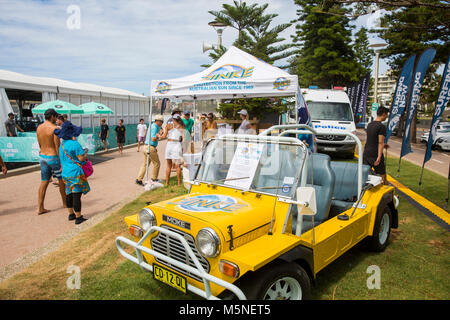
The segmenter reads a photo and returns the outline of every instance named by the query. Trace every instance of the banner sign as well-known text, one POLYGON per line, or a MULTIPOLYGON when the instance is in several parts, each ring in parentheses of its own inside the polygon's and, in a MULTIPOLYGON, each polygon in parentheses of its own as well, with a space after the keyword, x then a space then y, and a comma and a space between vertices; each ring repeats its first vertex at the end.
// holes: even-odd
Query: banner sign
POLYGON ((440 118, 450 99, 450 57, 449 55, 443 74, 441 82, 440 89, 438 97, 436 104, 435 110, 431 124, 427 145, 427 149, 425 154, 424 163, 430 160, 432 155, 431 149, 434 142, 434 139, 436 135, 437 125, 439 124, 440 118))
POLYGON ((402 145, 400 158, 412 152, 411 146, 410 144, 411 126, 415 113, 419 99, 422 87, 426 72, 435 55, 436 51, 434 48, 429 48, 422 53, 420 57, 414 73, 412 93, 409 101, 409 105, 402 145))
POLYGON ((347 87, 347 94, 349 98, 351 104, 351 108, 355 119, 355 123, 364 122, 366 113, 366 106, 368 94, 370 77, 370 75, 368 72, 361 81, 357 83, 353 83, 347 87))
POLYGON ((362 79, 361 84, 361 92, 359 100, 357 101, 355 119, 355 123, 363 122, 365 121, 367 100, 369 89, 370 74, 369 73, 362 79))
POLYGON ((346 90, 346 92, 348 96, 350 101, 350 105, 352 106, 352 111, 353 109, 353 99, 352 95, 353 91, 353 85, 349 85, 346 90))
POLYGON ((399 78, 397 82, 394 96, 388 122, 386 135, 385 140, 386 144, 392 133, 393 129, 397 126, 406 106, 409 92, 413 69, 416 55, 412 55, 406 62, 403 67, 399 78))
POLYGON ((298 123, 301 124, 310 124, 310 118, 306 102, 303 96, 300 91, 300 87, 299 89, 299 93, 297 96, 297 105, 298 123))
POLYGON ((40 148, 36 137, 0 137, 0 153, 5 163, 6 162, 39 162, 39 152, 40 148))

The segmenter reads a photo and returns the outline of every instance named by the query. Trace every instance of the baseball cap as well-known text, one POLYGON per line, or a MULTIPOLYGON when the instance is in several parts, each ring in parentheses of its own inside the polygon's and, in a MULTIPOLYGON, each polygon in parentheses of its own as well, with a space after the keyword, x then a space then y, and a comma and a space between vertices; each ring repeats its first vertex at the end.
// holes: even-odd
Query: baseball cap
POLYGON ((190 116, 190 111, 189 110, 185 110, 184 112, 184 116, 185 115, 189 114, 190 116))
POLYGON ((164 119, 162 115, 156 115, 155 117, 155 121, 164 121, 164 119))
POLYGON ((238 112, 238 114, 247 115, 248 115, 248 113, 246 109, 242 109, 242 110, 238 112))

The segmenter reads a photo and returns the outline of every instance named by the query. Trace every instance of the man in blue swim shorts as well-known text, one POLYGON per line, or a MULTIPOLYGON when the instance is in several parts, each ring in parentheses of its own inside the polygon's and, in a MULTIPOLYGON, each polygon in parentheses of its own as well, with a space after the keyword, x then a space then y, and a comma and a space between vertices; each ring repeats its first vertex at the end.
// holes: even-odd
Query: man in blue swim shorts
POLYGON ((44 202, 46 191, 53 174, 59 181, 59 189, 64 208, 66 205, 66 201, 65 186, 61 176, 62 169, 60 164, 58 150, 59 152, 59 138, 53 133, 56 128, 57 130, 56 121, 58 114, 54 109, 49 109, 44 113, 45 122, 38 126, 36 133, 40 149, 41 182, 38 193, 38 209, 37 214, 39 215, 51 211, 44 208, 44 202))

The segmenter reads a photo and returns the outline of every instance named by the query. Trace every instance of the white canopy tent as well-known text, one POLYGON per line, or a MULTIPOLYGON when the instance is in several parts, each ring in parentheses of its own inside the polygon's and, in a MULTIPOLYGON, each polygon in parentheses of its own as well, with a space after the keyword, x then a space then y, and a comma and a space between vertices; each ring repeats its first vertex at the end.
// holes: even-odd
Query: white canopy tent
MULTIPOLYGON (((295 96, 296 106, 297 111, 298 99, 298 95, 301 95, 297 75, 292 75, 283 70, 265 62, 233 46, 232 46, 210 67, 198 73, 184 77, 168 80, 152 80, 150 91, 150 111, 149 122, 151 127, 152 121, 152 113, 153 109, 152 98, 161 98, 194 100, 194 114, 195 112, 195 100, 264 97, 295 96)), ((148 174, 148 162, 147 164, 147 176, 148 174)))
POLYGON ((226 53, 210 67, 198 73, 180 78, 168 80, 153 80, 151 83, 151 96, 161 98, 177 98, 189 100, 194 99, 208 99, 245 98, 271 96, 292 96, 299 92, 297 75, 292 75, 253 56, 233 46, 226 53))
POLYGON ((210 67, 198 73, 184 77, 168 80, 152 80, 150 91, 150 110, 149 123, 152 123, 152 113, 153 109, 152 98, 162 98, 192 100, 194 101, 194 113, 195 111, 195 100, 263 97, 296 96, 296 110, 298 105, 298 95, 300 91, 298 84, 298 77, 265 62, 233 46, 232 46, 210 67))

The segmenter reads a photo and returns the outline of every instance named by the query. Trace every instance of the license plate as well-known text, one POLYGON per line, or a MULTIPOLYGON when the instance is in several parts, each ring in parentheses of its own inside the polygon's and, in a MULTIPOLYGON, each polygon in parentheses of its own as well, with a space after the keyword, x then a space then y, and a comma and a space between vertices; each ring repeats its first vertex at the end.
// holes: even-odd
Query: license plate
POLYGON ((330 147, 324 147, 324 151, 336 151, 336 148, 330 147))
POLYGON ((171 271, 156 264, 153 264, 153 273, 154 279, 155 279, 164 283, 186 294, 187 292, 187 283, 186 278, 171 271))

